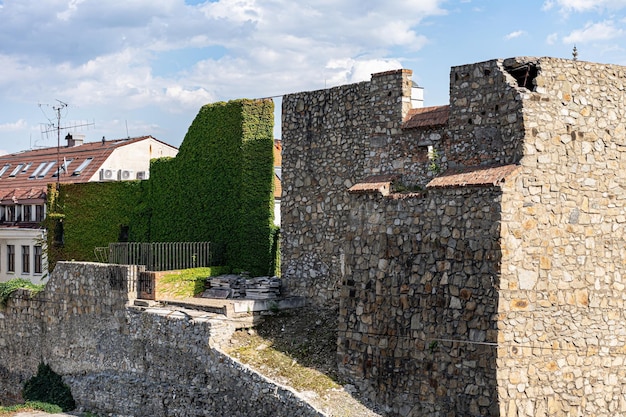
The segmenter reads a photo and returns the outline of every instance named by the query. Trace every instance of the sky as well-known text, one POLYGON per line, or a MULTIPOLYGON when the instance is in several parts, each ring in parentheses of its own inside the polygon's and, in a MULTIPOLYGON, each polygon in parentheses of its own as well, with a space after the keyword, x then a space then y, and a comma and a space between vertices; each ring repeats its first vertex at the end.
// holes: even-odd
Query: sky
MULTIPOLYGON (((147 135, 179 147, 193 119, 203 104, 241 98, 275 97, 277 110, 282 95, 369 80, 372 73, 401 68, 413 69, 413 80, 424 88, 425 106, 448 104, 450 67, 499 58, 526 56, 571 58, 573 46, 577 47, 579 60, 626 65, 626 0, 244 0, 0 0, 0 154, 58 145, 57 125, 62 142, 68 132, 83 134, 87 142, 147 135)), ((278 111, 275 137, 280 137, 278 111)))

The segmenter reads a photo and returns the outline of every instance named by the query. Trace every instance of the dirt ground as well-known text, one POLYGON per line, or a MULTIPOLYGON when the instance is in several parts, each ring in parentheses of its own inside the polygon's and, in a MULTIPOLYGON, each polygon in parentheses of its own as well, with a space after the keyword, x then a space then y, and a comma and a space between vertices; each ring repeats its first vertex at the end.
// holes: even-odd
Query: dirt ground
POLYGON ((252 367, 259 372, 280 383, 291 387, 317 408, 330 416, 355 417, 371 417, 383 415, 376 412, 373 407, 367 407, 365 399, 359 399, 355 388, 340 378, 337 367, 336 347, 337 339, 337 311, 305 307, 307 308, 276 312, 263 316, 264 320, 253 329, 236 332, 226 350, 229 354, 252 367))

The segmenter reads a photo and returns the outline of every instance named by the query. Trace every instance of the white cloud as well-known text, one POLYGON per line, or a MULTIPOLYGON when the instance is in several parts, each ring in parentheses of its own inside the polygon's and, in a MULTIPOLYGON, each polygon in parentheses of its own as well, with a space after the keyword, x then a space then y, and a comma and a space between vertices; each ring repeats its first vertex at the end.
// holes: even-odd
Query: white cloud
POLYGON ((4 123, 0 124, 0 131, 7 132, 13 131, 17 131, 22 129, 27 128, 28 124, 27 123, 24 119, 20 119, 15 122, 4 123))
POLYGON ((575 12, 601 11, 604 10, 618 10, 626 7, 626 0, 546 0, 543 5, 543 10, 549 10, 554 7, 559 8, 562 13, 575 12))
POLYGON ((548 45, 552 45, 556 43, 558 39, 558 34, 556 33, 551 33, 553 34, 549 34, 546 38, 546 42, 548 45))
POLYGON ((510 33, 505 36, 505 40, 509 40, 514 39, 526 34, 526 32, 522 30, 518 30, 510 33))
POLYGON ((608 21, 593 23, 587 23, 583 29, 574 30, 568 35, 563 38, 563 43, 568 44, 584 43, 602 40, 609 40, 624 35, 624 30, 615 26, 613 21, 608 20, 608 21))

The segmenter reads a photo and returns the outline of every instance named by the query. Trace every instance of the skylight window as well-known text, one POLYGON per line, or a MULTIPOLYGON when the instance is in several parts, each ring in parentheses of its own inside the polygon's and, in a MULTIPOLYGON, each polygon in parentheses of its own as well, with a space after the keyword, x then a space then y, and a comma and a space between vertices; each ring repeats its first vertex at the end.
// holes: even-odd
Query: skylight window
POLYGON ((51 161, 53 162, 49 162, 45 168, 39 173, 37 177, 39 178, 43 178, 52 168, 56 163, 55 161, 51 161))
POLYGON ((21 170, 24 165, 23 162, 22 164, 18 164, 10 174, 9 177, 15 177, 21 170))
POLYGON ((55 172, 55 173, 51 176, 56 177, 59 175, 59 171, 61 171, 62 174, 67 174, 68 172, 67 168, 73 160, 73 159, 66 160, 64 157, 64 160, 60 167, 55 172))
POLYGON ((86 160, 82 162, 72 174, 73 176, 77 176, 80 175, 83 170, 92 162, 93 158, 87 158, 86 160))
POLYGON ((42 162, 33 172, 29 177, 31 179, 32 179, 36 178, 38 174, 47 164, 47 162, 42 162))
POLYGON ((32 166, 33 163, 31 162, 27 164, 26 164, 22 170, 22 173, 26 173, 28 169, 32 166))
POLYGON ((0 169, 0 177, 9 169, 10 165, 11 164, 7 164, 5 165, 1 168, 0 169))

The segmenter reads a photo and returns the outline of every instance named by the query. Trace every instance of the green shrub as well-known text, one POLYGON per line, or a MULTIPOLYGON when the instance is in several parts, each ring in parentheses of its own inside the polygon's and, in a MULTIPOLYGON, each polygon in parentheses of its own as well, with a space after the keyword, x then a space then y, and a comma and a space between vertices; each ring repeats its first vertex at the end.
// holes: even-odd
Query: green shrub
POLYGON ((23 392, 23 396, 26 400, 33 401, 37 401, 57 405, 64 411, 69 411, 74 409, 76 405, 71 393, 69 386, 63 383, 61 376, 57 374, 46 364, 40 363, 37 374, 25 383, 23 392))
POLYGON ((19 289, 25 289, 29 290, 32 296, 43 290, 45 284, 34 284, 28 280, 19 278, 15 278, 6 282, 0 282, 0 307, 4 307, 12 293, 19 289))

